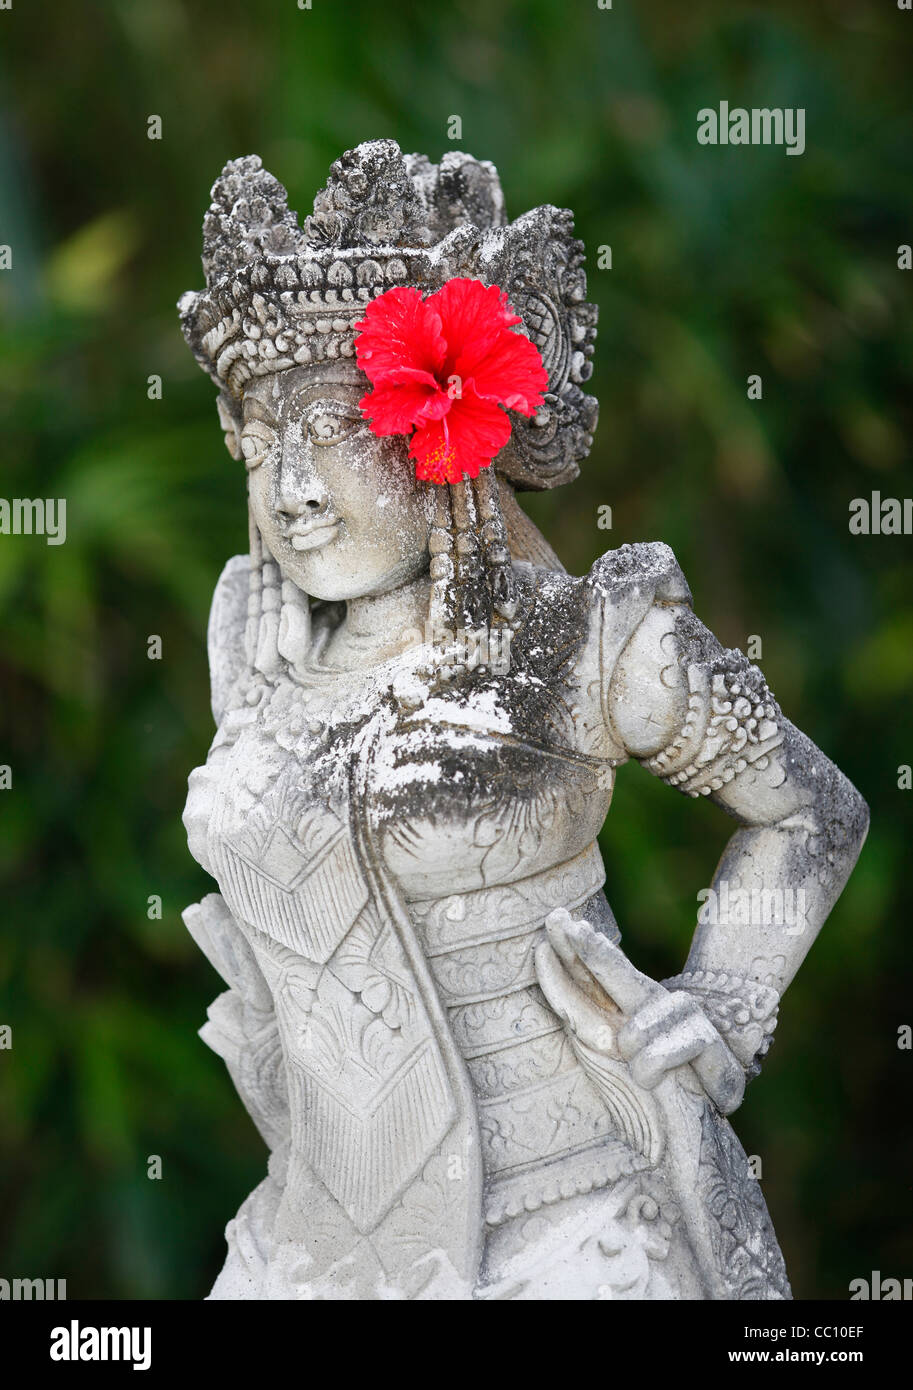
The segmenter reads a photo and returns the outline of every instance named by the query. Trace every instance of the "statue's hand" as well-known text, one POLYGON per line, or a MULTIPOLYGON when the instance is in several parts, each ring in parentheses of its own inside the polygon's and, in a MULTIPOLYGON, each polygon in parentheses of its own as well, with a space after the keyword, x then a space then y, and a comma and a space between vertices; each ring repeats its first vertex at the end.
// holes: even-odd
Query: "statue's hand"
POLYGON ((706 1093, 722 1113, 729 1114, 739 1107, 744 1094, 745 1078, 743 1068, 694 998, 682 990, 670 991, 637 970, 620 949, 586 921, 575 922, 564 908, 551 913, 545 922, 549 940, 537 949, 536 962, 540 985, 552 1007, 582 1046, 626 1061, 633 1081, 649 1091, 670 1071, 689 1063, 706 1093))

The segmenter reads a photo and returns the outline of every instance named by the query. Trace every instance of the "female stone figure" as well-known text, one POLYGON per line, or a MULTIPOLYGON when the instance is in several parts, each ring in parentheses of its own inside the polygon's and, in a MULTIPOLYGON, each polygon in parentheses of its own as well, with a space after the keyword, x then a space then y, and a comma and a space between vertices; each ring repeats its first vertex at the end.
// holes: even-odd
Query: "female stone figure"
POLYGON ((508 224, 494 166, 451 152, 437 165, 378 140, 343 155, 301 230, 280 186, 253 156, 225 166, 204 225, 205 290, 181 299, 182 328, 198 360, 216 383, 228 450, 248 468, 251 554, 230 560, 216 588, 208 634, 216 735, 205 765, 192 773, 185 818, 191 850, 220 888, 184 914, 189 930, 230 987, 212 1004, 202 1037, 222 1058, 270 1150, 268 1174, 227 1227, 228 1256, 210 1297, 346 1299, 789 1298, 789 1285, 764 1202, 728 1121, 771 1041, 780 999, 845 883, 866 834, 867 810, 855 788, 782 714, 756 666, 721 646, 693 614, 688 584, 664 543, 626 545, 603 556, 583 579, 568 576, 513 494, 570 481, 590 446, 597 404, 583 393, 596 328, 569 213, 543 206, 508 224), (502 290, 548 374, 544 400, 509 410, 510 436, 490 467, 451 482, 420 481, 403 432, 378 438, 354 352, 368 304, 397 285, 429 294, 459 278, 502 290), (688 796, 709 795, 737 821, 681 975, 659 984, 641 975, 620 950, 596 839, 610 804, 616 767, 632 759, 688 796))

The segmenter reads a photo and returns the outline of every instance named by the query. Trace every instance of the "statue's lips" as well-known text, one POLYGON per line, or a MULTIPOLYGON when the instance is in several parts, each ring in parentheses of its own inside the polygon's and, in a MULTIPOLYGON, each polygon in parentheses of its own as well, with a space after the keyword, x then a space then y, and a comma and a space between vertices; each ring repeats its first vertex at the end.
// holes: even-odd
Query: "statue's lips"
POLYGON ((313 524, 305 529, 291 532, 288 537, 293 548, 297 551, 303 551, 318 548, 329 544, 337 535, 341 524, 339 520, 334 518, 313 524))

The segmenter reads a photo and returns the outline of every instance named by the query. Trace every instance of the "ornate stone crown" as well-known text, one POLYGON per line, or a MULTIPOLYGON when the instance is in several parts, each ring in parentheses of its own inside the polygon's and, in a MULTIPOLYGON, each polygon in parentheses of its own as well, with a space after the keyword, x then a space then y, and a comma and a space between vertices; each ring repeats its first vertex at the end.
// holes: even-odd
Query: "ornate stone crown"
POLYGON ((367 141, 338 158, 301 229, 282 186, 254 155, 227 163, 215 185, 203 228, 204 291, 185 293, 179 303, 183 333, 198 362, 220 388, 220 405, 236 417, 245 387, 252 377, 354 355, 354 328, 368 301, 395 285, 411 285, 426 295, 458 275, 501 286, 542 358, 550 380, 544 406, 531 421, 514 414, 511 440, 496 460, 497 469, 519 488, 546 488, 571 480, 590 448, 598 411, 597 402, 579 388, 590 377, 597 311, 587 300, 582 243, 574 238, 572 213, 546 204, 508 224, 498 174, 493 164, 453 150, 435 166, 423 155, 403 155, 394 140, 367 141))

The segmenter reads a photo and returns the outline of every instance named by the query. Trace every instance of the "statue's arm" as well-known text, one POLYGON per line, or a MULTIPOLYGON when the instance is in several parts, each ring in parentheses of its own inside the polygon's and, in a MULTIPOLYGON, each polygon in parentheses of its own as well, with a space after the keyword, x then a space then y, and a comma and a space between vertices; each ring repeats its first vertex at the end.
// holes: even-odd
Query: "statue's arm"
POLYGON ((182 917, 192 938, 229 986, 207 1009, 207 1020, 199 1034, 211 1049, 224 1060, 238 1092, 269 1148, 276 1149, 289 1137, 289 1114, 284 1059, 271 992, 249 944, 220 893, 212 893, 185 910, 182 917))
MULTIPOLYGON (((287 1139, 289 1127, 287 1090, 283 1055, 272 994, 248 939, 220 893, 213 892, 185 910, 183 917, 191 936, 229 988, 211 1003, 200 1036, 225 1062, 239 1094, 270 1149, 276 1149, 287 1139)), ((249 588, 249 556, 237 556, 227 562, 215 590, 207 629, 212 709, 216 725, 220 725, 235 686, 246 669, 245 635, 249 588)), ((210 873, 206 831, 211 811, 206 776, 195 790, 193 774, 185 820, 191 852, 210 873)))
POLYGON ((211 706, 215 723, 219 725, 228 703, 231 690, 248 664, 245 639, 250 589, 250 555, 239 555, 231 558, 225 565, 214 590, 207 630, 207 648, 210 674, 211 706))
POLYGON ((858 857, 868 826, 868 809, 859 792, 807 737, 783 716, 760 672, 738 651, 724 649, 685 603, 655 603, 620 654, 607 692, 606 712, 616 735, 629 754, 670 785, 692 796, 706 795, 740 823, 725 849, 705 901, 684 971, 666 985, 697 999, 749 1076, 755 1075, 772 1037, 779 1001, 840 894, 858 857))

